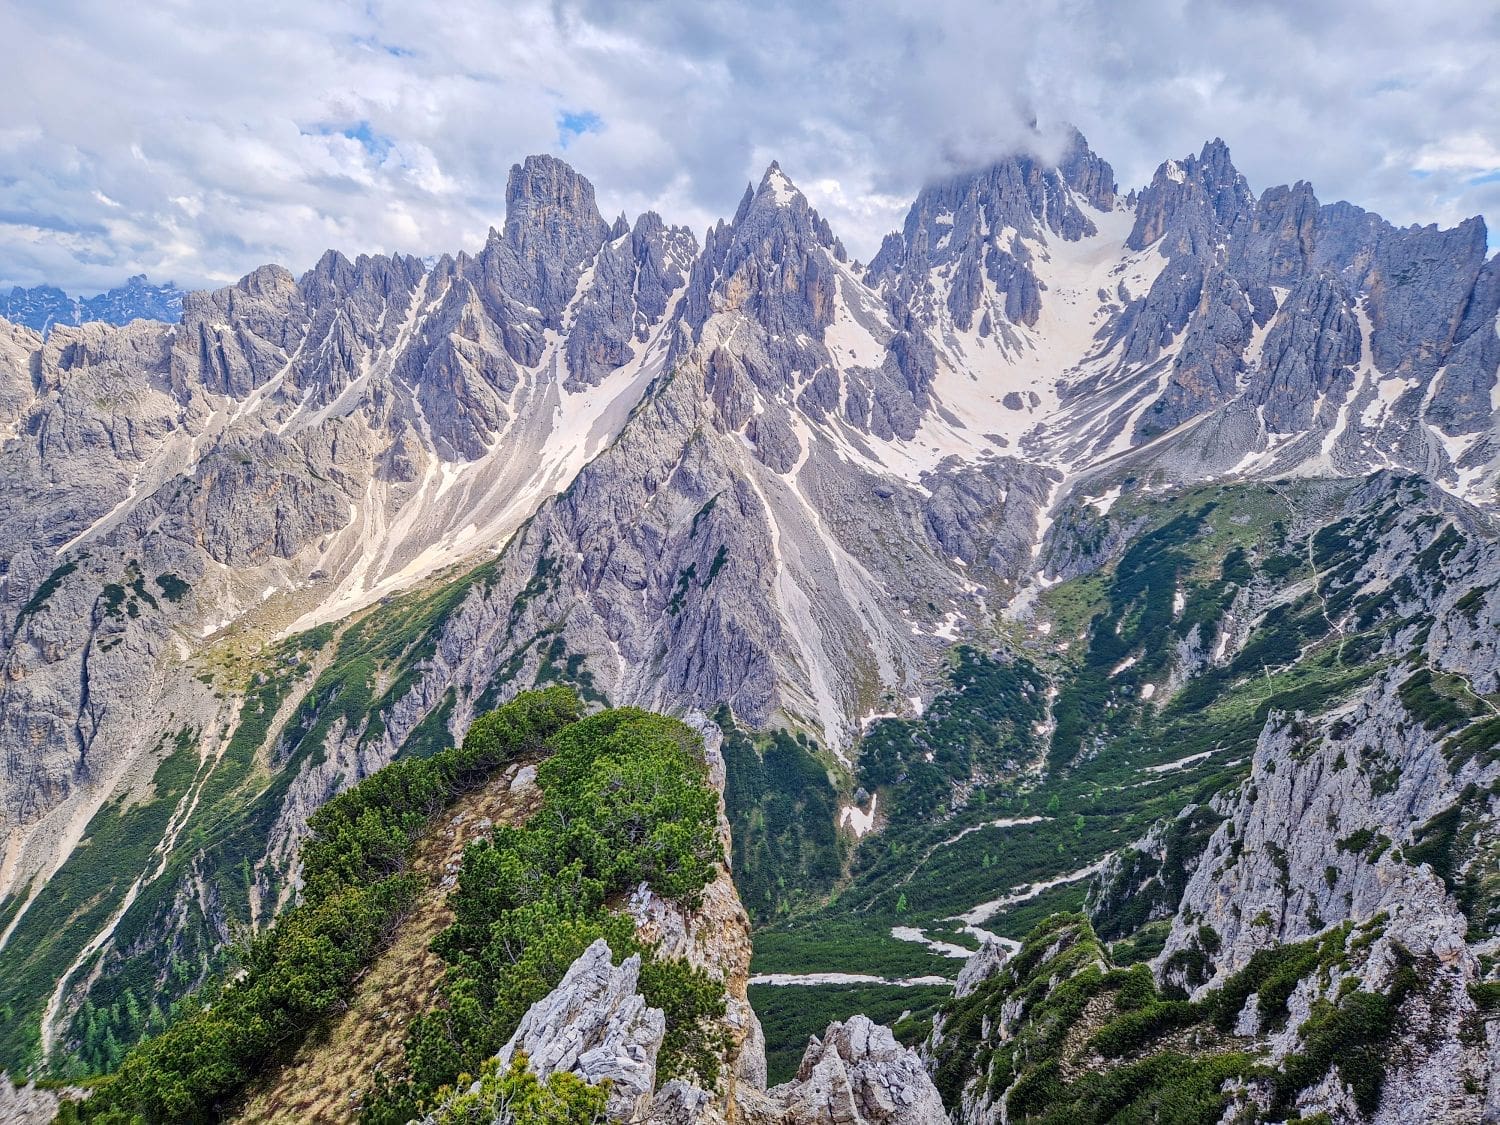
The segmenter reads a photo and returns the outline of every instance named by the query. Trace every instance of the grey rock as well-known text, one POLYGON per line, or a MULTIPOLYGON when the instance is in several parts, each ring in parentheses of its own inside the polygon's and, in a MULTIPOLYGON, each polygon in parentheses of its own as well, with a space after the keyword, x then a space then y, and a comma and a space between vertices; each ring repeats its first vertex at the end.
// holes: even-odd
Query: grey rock
POLYGON ((968 958, 955 981, 954 993, 955 999, 963 999, 970 995, 982 984, 993 976, 1009 957, 1009 951, 998 942, 984 941, 977 952, 968 958))
POLYGON ((888 236, 866 273, 866 281, 883 289, 894 309, 909 309, 923 324, 935 324, 933 273, 948 276, 947 309, 954 325, 967 330, 981 306, 980 276, 987 276, 1001 297, 1005 317, 1013 323, 1036 324, 1042 296, 1024 240, 1049 232, 1071 242, 1096 233, 1097 227, 1075 201, 1079 197, 1099 211, 1113 209, 1115 190, 1112 168, 1090 151, 1082 136, 1072 130, 1063 158, 1053 168, 1028 155, 1015 155, 980 171, 960 175, 923 189, 908 214, 902 232, 888 236))
POLYGON ((917 1053, 897 1043, 889 1030, 860 1015, 829 1026, 823 1037, 811 1039, 794 1079, 769 1091, 769 1097, 783 1106, 783 1120, 790 1125, 812 1125, 816 1122, 833 1121, 861 1125, 887 1122, 908 1125, 941 1125, 949 1120, 944 1105, 917 1053))
POLYGON ((636 1121, 648 1111, 655 1086, 656 1058, 665 1034, 665 1017, 659 1009, 650 1008, 637 991, 641 957, 633 955, 614 968, 608 944, 599 938, 571 966, 557 987, 529 1009, 512 1037, 496 1056, 503 1070, 518 1053, 524 1053, 533 1072, 543 1079, 557 1072, 571 1072, 591 1083, 610 1080, 606 1115, 613 1121, 636 1121))
POLYGON ((1141 417, 1136 432, 1138 439, 1146 440, 1228 402, 1239 390, 1239 379, 1244 368, 1243 355, 1252 335, 1253 317, 1250 305, 1238 283, 1223 273, 1214 273, 1205 283, 1198 297, 1198 306, 1185 326, 1186 335, 1171 368, 1164 391, 1141 417))
POLYGON ((1353 369, 1361 357, 1362 336, 1352 303, 1337 277, 1321 273, 1307 276, 1293 289, 1279 310, 1266 337, 1258 369, 1247 387, 1247 398, 1265 408, 1263 414, 1268 431, 1279 434, 1294 433, 1311 428, 1316 405, 1327 395, 1336 401, 1348 395, 1353 389, 1353 369))

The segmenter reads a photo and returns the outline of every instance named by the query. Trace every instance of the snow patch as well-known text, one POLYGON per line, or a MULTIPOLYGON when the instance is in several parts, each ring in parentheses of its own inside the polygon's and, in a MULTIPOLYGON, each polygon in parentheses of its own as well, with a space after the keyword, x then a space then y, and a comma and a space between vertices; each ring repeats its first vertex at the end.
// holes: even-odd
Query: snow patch
POLYGON ((1098 873, 1113 856, 1111 852, 1094 863, 1069 873, 1047 880, 1032 883, 1014 890, 1008 895, 981 904, 964 913, 945 920, 960 921, 975 926, 982 925, 1004 908, 1034 898, 1048 889, 1089 878, 1098 873))
POLYGON ((946 957, 968 960, 975 951, 962 946, 927 937, 924 930, 915 927, 897 926, 891 929, 891 936, 898 940, 920 944, 932 951, 946 957))
POLYGON ((1193 763, 1206 759, 1218 752, 1222 748, 1216 748, 1211 750, 1193 754, 1180 759, 1156 765, 1144 767, 1144 772, 1155 774, 1160 774, 1179 770, 1193 763))
POLYGON ((862 838, 873 829, 878 805, 878 791, 872 796, 869 810, 866 812, 853 805, 841 806, 839 821, 841 826, 850 828, 857 838, 862 838))
POLYGON ((815 986, 873 984, 903 987, 930 986, 951 986, 954 981, 945 977, 932 975, 904 978, 889 978, 866 974, 836 973, 820 973, 798 974, 777 973, 752 976, 747 983, 751 985, 787 986, 815 986))
POLYGON ((1115 502, 1120 497, 1122 490, 1120 486, 1115 486, 1106 491, 1102 496, 1085 498, 1086 502, 1097 509, 1101 515, 1107 514, 1115 502))

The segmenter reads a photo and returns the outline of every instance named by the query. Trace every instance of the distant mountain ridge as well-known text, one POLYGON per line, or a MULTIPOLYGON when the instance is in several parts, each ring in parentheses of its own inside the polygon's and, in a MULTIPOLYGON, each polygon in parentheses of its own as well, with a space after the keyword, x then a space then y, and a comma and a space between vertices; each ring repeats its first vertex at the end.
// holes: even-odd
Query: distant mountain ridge
MULTIPOLYGON (((0 1010, 15 1013, 0 1061, 18 1068, 73 1052, 95 1010, 114 1009, 122 1042, 140 1033, 142 998, 182 994, 240 923, 259 927, 295 898, 307 816, 331 796, 387 762, 460 739, 474 716, 532 685, 566 681, 592 702, 731 713, 745 731, 792 731, 838 798, 866 779, 881 722, 937 722, 958 644, 997 662, 1009 724, 951 763, 937 744, 870 780, 881 818, 899 817, 898 786, 927 778, 935 826, 1025 766, 1064 780, 1095 760, 1111 766, 1127 719, 1176 705, 1197 725, 1205 697, 1228 709, 1246 762, 1259 734, 1273 758, 1278 675, 1377 691, 1345 648, 1392 663, 1391 690, 1425 700, 1408 655, 1419 650, 1467 722, 1500 706, 1490 634, 1500 620, 1500 583, 1490 546, 1500 470, 1500 256, 1487 258, 1483 222, 1400 229, 1348 203, 1320 204, 1307 184, 1252 193, 1221 141, 1159 167, 1149 186, 1128 193, 1077 134, 1057 164, 1022 153, 926 187, 868 268, 850 261, 835 233, 776 163, 701 241, 653 213, 607 221, 587 180, 554 156, 531 156, 511 170, 504 221, 476 251, 437 258, 327 254, 301 277, 269 265, 220 290, 187 294, 179 324, 0 326, 0 969, 0 1010), (1146 540, 1156 504, 1211 487, 1222 515, 1183 512, 1146 540), (1375 506, 1412 524, 1317 538, 1314 517, 1359 519, 1375 506), (1098 576, 1127 563, 1103 631, 1098 576), (1207 557, 1209 534, 1245 537, 1245 548, 1207 557), (1474 622, 1475 636, 1443 641, 1448 619, 1474 622)), ((1325 880, 1313 922, 1367 921, 1375 849, 1328 875, 1326 833, 1352 858, 1347 827, 1285 841, 1266 834, 1269 863, 1236 877, 1278 889, 1279 861, 1325 880)), ((1224 909, 1222 967, 1178 925, 1165 956, 1204 962, 1200 988, 1274 935, 1224 909)), ((1500 768, 1488 757, 1434 786, 1433 816, 1474 777, 1476 810, 1500 768)), ((1403 713, 1370 697, 1357 743, 1374 748, 1387 719, 1417 742, 1403 713)), ((1375 797, 1340 795, 1341 822, 1376 832, 1375 797)), ((1129 785, 1178 776, 1192 757, 1132 767, 1129 785)), ((1432 755, 1390 735, 1390 761, 1420 763, 1432 755)), ((1103 851, 1028 877, 1095 871, 1103 851)), ((1058 856, 1089 836, 1086 818, 1053 842, 1058 856)), ((1036 809, 1015 807, 1010 823, 1040 838, 1036 809)), ((969 823, 921 846, 979 842, 969 823)), ((1332 687, 1305 705, 1334 724, 1332 687)), ((1484 847, 1496 818, 1486 804, 1472 821, 1484 847)), ((1148 826, 1111 826, 1112 850, 1148 826)), ((1194 917, 1217 904, 1194 883, 1194 917)), ((1181 886, 1151 922, 1175 918, 1181 886)), ((1306 936, 1278 920, 1274 941, 1306 936)), ((1473 942, 1500 941, 1481 918, 1473 942)))
POLYGON ((0 317, 47 334, 57 325, 76 325, 88 322, 100 322, 119 326, 138 319, 175 323, 181 319, 185 292, 170 282, 160 285, 152 284, 144 273, 131 277, 122 285, 91 297, 74 297, 55 286, 43 285, 26 288, 16 286, 0 298, 0 317))

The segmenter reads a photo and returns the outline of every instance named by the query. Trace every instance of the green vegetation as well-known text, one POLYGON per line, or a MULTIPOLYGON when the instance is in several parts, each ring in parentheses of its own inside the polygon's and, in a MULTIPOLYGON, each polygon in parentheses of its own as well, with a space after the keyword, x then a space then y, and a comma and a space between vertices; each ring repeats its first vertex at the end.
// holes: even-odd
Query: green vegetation
MULTIPOLYGON (((1131 530, 1120 559, 1042 592, 1037 612, 1050 630, 1017 635, 1001 654, 956 648, 945 686, 922 718, 877 721, 864 737, 856 782, 878 792, 886 827, 854 848, 847 871, 822 904, 795 901, 756 933, 755 972, 865 971, 890 977, 953 973, 959 963, 891 936, 892 926, 919 927, 929 939, 971 945, 954 916, 989 902, 982 928, 1018 940, 1052 912, 1087 910, 1112 950, 1089 937, 1108 980, 1160 952, 1194 862, 1221 821, 1210 800, 1245 781, 1258 737, 1273 712, 1319 714, 1406 659, 1430 622, 1412 611, 1412 589, 1367 589, 1364 572, 1374 542, 1401 521, 1409 533, 1427 515, 1402 493, 1352 519, 1329 522, 1308 541, 1286 534, 1291 508, 1305 516, 1342 502, 1344 485, 1290 482, 1276 487, 1238 485, 1120 498, 1106 521, 1131 530), (1169 690, 1168 664, 1180 648, 1212 653, 1231 609, 1237 620, 1270 602, 1270 609, 1227 661, 1200 664, 1183 686, 1169 690), (1114 857, 1100 883, 1089 872, 1105 856, 1114 857), (1298 584, 1299 594, 1275 605, 1276 593, 1298 584)), ((1039 1072, 1012 1094, 1037 1119, 1199 1120, 1217 1120, 1221 1080, 1259 1065, 1209 1011, 1174 991, 1137 1008, 1098 1043, 1120 1053, 1108 1072, 1073 1089, 1073 1074, 1039 1072), (1189 1048, 1182 1036, 1200 1036, 1206 1049, 1189 1048), (1136 1101, 1148 1087, 1171 1092, 1136 1101)), ((1466 881, 1465 873, 1500 869, 1498 847, 1474 829, 1486 794, 1478 791, 1419 831, 1406 859, 1433 863, 1475 920, 1500 918, 1500 876, 1466 881)), ((1487 707, 1461 679, 1412 670, 1402 696, 1416 719, 1446 733, 1450 761, 1489 760, 1500 742, 1487 707)), ((1318 950, 1296 948, 1257 960, 1246 978, 1272 1020, 1288 986, 1321 966, 1318 950)), ((1379 1002, 1360 995, 1327 998, 1329 1027, 1350 1039, 1350 1084, 1369 1044, 1379 1041, 1379 1002)), ((784 1059, 800 1053, 804 1032, 787 989, 765 989, 769 1049, 784 1059)), ((1221 939, 1203 925, 1171 962, 1172 979, 1187 985, 1207 980, 1221 939)), ((1442 571, 1462 543, 1433 517, 1419 568, 1442 571)), ((1367 771, 1376 790, 1395 783, 1369 753, 1350 740, 1341 765, 1367 771)), ((1344 846, 1370 858, 1391 848, 1391 840, 1373 830, 1346 837, 1344 846)), ((1315 1024, 1304 1052, 1326 1072, 1315 1024)), ((1304 754, 1314 749, 1310 726, 1291 726, 1304 754)), ((1058 1028, 1076 1019, 1066 1008, 1052 1008, 1058 1028)), ((1101 527, 1095 536, 1101 550, 1114 533, 1101 527)))
MULTIPOLYGON (((149 869, 151 854, 195 776, 198 767, 194 731, 184 729, 163 753, 152 779, 151 790, 135 799, 124 793, 105 804, 90 821, 79 846, 26 909, 9 944, 5 972, 0 974, 0 1008, 11 1015, 0 1023, 0 1063, 21 1072, 39 1061, 40 1017, 53 987, 87 943, 118 908, 133 882, 149 869)), ((86 1037, 84 1047, 94 1059, 118 1058, 120 1037, 111 1026, 96 1022, 91 1039, 86 1037)), ((149 1010, 136 1014, 144 1020, 149 1010)))
POLYGON ((528 694, 476 724, 462 747, 425 759, 395 763, 327 803, 308 820, 312 835, 302 851, 305 884, 302 901, 242 951, 240 970, 200 996, 201 1006, 131 1051, 115 1076, 103 1081, 79 1111, 86 1119, 106 1122, 211 1120, 227 1107, 252 1077, 287 1054, 345 998, 356 975, 389 940, 418 888, 404 868, 419 833, 459 794, 483 781, 499 766, 517 755, 533 752, 579 713, 576 697, 563 689, 528 694))
POLYGON ((297 733, 298 753, 321 761, 328 735, 340 721, 347 730, 360 730, 360 744, 366 744, 385 732, 383 711, 406 695, 420 675, 420 669, 435 650, 441 627, 468 595, 472 585, 489 581, 495 564, 490 563, 447 585, 402 595, 355 622, 338 637, 332 659, 304 698, 289 727, 297 733))
POLYGON ((796 903, 816 901, 831 890, 842 871, 843 847, 836 833, 837 791, 806 737, 775 730, 757 742, 736 726, 728 708, 722 705, 714 717, 723 733, 723 753, 726 765, 726 806, 733 844, 732 869, 737 889, 753 920, 762 922, 789 911, 796 903))
POLYGON ((603 1121, 607 1092, 605 1085, 592 1085, 568 1072, 554 1073, 543 1083, 529 1070, 524 1053, 518 1053, 507 1070, 502 1073, 494 1060, 487 1060, 480 1075, 477 1089, 470 1090, 467 1083, 461 1083, 462 1091, 446 1088, 438 1093, 441 1107, 434 1116, 433 1125, 489 1125, 497 1121, 510 1121, 532 1125, 585 1125, 603 1121))
POLYGON ((88 557, 86 553, 58 565, 40 584, 31 597, 18 613, 13 628, 18 631, 23 620, 41 611, 66 578, 77 570, 79 562, 88 557))
POLYGON ((1483 701, 1474 696, 1463 679, 1456 675, 1435 674, 1430 668, 1422 667, 1400 684, 1398 691, 1403 704, 1409 712, 1429 730, 1441 733, 1448 733, 1464 725, 1475 716, 1490 713, 1483 701))
MULTIPOLYGON (((474 586, 490 582, 495 564, 487 563, 446 584, 389 599, 343 630, 326 624, 275 645, 257 660, 227 746, 194 783, 200 787, 194 808, 160 874, 147 882, 126 912, 79 1011, 62 1036, 63 1055, 54 1067, 75 1077, 104 1069, 110 1058, 166 1024, 187 995, 229 964, 222 933, 252 926, 254 901, 272 908, 282 891, 280 870, 264 861, 266 843, 290 788, 303 769, 326 754, 325 740, 338 724, 358 738, 371 738, 382 729, 380 717, 369 710, 393 700, 412 683, 416 668, 433 652, 440 628, 474 586), (91 1020, 96 1028, 94 1041, 109 1046, 101 1027, 105 1025, 119 1047, 75 1057, 88 1044, 91 1020), (207 895, 181 893, 189 882, 203 885, 207 895), (324 674, 312 676, 317 657, 327 657, 324 674)), ((407 739, 402 756, 428 756, 445 747, 452 701, 444 701, 407 739)), ((80 943, 93 933, 83 929, 86 914, 65 927, 80 943)), ((40 1004, 54 982, 28 979, 40 1004)), ((0 1064, 18 1069, 26 1061, 0 1054, 0 1064)), ((173 583, 156 581, 167 598, 173 583)), ((74 912, 84 900, 69 899, 74 912)))
POLYGON ((1500 714, 1471 725, 1447 741, 1443 748, 1449 760, 1450 768, 1456 772, 1475 759, 1481 759, 1481 765, 1493 761, 1500 749, 1500 714))
POLYGON ((724 1046, 716 1021, 725 1008, 720 983, 685 963, 657 958, 635 940, 633 920, 608 910, 608 904, 645 881, 659 894, 693 904, 721 858, 717 835, 717 796, 708 784, 698 736, 680 722, 633 709, 617 709, 581 719, 552 738, 552 753, 537 770, 543 805, 522 828, 503 827, 466 850, 457 888, 449 899, 456 920, 433 944, 449 966, 437 1009, 413 1022, 406 1041, 405 1074, 378 1076, 376 1093, 363 1112, 366 1122, 402 1123, 437 1105, 442 1088, 475 1071, 507 1041, 529 1006, 547 994, 589 944, 603 937, 617 957, 642 953, 641 993, 667 1015, 667 1035, 658 1059, 658 1079, 691 1074, 710 1087, 717 1079, 724 1046))
POLYGON ((1260 951, 1242 971, 1197 1002, 1161 995, 1145 966, 1122 968, 1111 961, 1083 916, 1058 915, 1039 925, 1016 956, 968 997, 943 1004, 944 1038, 938 1050, 935 1080, 950 1105, 971 1082, 993 1102, 1005 1094, 1011 1121, 1040 1123, 1146 1121, 1209 1125, 1222 1119, 1231 1097, 1221 1088, 1230 1079, 1268 1082, 1273 1103, 1265 1119, 1286 1119, 1296 1094, 1336 1069, 1366 1113, 1378 1103, 1387 1051, 1401 1000, 1418 983, 1415 971, 1406 965, 1392 991, 1378 995, 1333 985, 1335 972, 1347 968, 1351 952, 1369 943, 1374 930, 1340 926, 1317 940, 1260 951), (1287 1019, 1287 1000, 1299 981, 1316 979, 1321 993, 1300 1033, 1301 1048, 1274 1069, 1251 1041, 1233 1034, 1237 1018, 1253 994, 1263 1028, 1274 1028, 1287 1019), (1002 1007, 1012 1015, 1003 1033, 994 1024, 1002 1007), (1075 1033, 1086 1015, 1090 1033, 1082 1038, 1075 1033))
POLYGON ((825 909, 809 916, 797 916, 759 930, 755 934, 752 970, 755 974, 783 973, 850 972, 852 964, 860 972, 891 977, 930 975, 955 975, 963 963, 957 959, 937 957, 920 945, 891 939, 885 919, 825 909))
POLYGON ((534 683, 538 686, 554 683, 572 687, 587 702, 608 706, 609 700, 595 685, 592 673, 585 667, 583 654, 568 654, 564 637, 559 632, 545 633, 538 636, 535 646, 539 659, 534 683))
POLYGON ((175 603, 181 602, 190 591, 191 587, 177 575, 172 573, 165 573, 156 577, 155 581, 163 596, 169 601, 175 603))
POLYGON ((1034 746, 1033 726, 1045 716, 1045 682, 1039 670, 1028 661, 1002 662, 965 644, 955 648, 947 675, 948 689, 938 694, 921 719, 880 721, 871 726, 861 745, 860 776, 867 788, 885 787, 889 793, 887 810, 893 821, 918 825, 949 798, 951 784, 969 780, 977 770, 1020 770, 1034 746))
MULTIPOLYGON (((953 974, 962 963, 891 935, 892 926, 918 926, 932 939, 973 947, 955 916, 991 902, 984 929, 1027 942, 998 984, 945 1009, 955 1053, 941 1060, 945 1097, 977 1069, 1020 1120, 1219 1120, 1227 1078, 1254 1078, 1285 1114, 1296 1091, 1335 1068, 1362 1105, 1379 1096, 1382 1054, 1417 970, 1408 965, 1391 995, 1324 991, 1281 1078, 1270 1074, 1233 1027, 1252 995, 1264 1028, 1282 1025, 1293 988, 1344 963, 1353 935, 1343 926, 1318 941, 1264 950, 1224 986, 1195 1004, 1179 986, 1207 981, 1221 937, 1207 924, 1168 963, 1170 987, 1158 990, 1140 962, 1160 953, 1194 861, 1221 821, 1209 801, 1248 776, 1248 757, 1271 712, 1319 712, 1387 669, 1412 719, 1442 738, 1452 768, 1494 759, 1500 725, 1464 680, 1423 666, 1413 649, 1431 622, 1414 613, 1412 574, 1368 594, 1359 576, 1374 538, 1405 517, 1390 504, 1289 540, 1288 506, 1327 500, 1339 486, 1290 483, 1122 497, 1106 518, 1088 520, 1091 551, 1130 536, 1117 560, 1042 593, 1037 611, 1051 632, 1013 633, 1003 651, 956 646, 941 690, 921 718, 880 720, 867 731, 855 777, 833 777, 817 744, 786 731, 750 736, 721 708, 736 883, 756 923, 755 972, 862 971, 893 977, 953 974), (855 845, 835 829, 841 784, 879 792, 884 830, 855 845), (1208 663, 1227 617, 1270 605, 1235 655, 1208 663), (1003 998, 1024 1001, 1016 1041, 1003 1045, 979 1032, 1003 998), (1203 658, 1192 678, 1173 691, 1168 674, 1179 651, 1203 658), (1112 855, 1103 883, 1091 872, 1112 855), (1061 959, 1041 955, 1062 938, 1061 959)), ((543 812, 469 851, 452 904, 457 918, 434 946, 448 966, 437 1010, 412 1025, 402 1068, 384 1076, 366 1120, 401 1121, 450 1098, 593 939, 605 938, 617 958, 643 952, 642 991, 670 1016, 661 1072, 713 1077, 719 1064, 719 993, 693 972, 637 948, 629 922, 611 910, 641 880, 689 903, 711 873, 713 813, 692 738, 671 721, 626 710, 568 725, 542 772, 543 812)), ((289 783, 337 731, 364 746, 384 733, 380 712, 412 686, 442 624, 484 569, 447 587, 390 601, 340 633, 329 629, 277 651, 249 688, 227 751, 203 784, 203 799, 166 877, 147 887, 121 927, 136 955, 93 988, 70 1033, 90 1069, 109 1070, 141 1032, 172 1021, 172 1000, 198 984, 213 950, 190 936, 164 961, 142 938, 162 916, 191 856, 231 921, 276 898, 278 872, 250 868, 289 783), (322 647, 328 660, 314 676, 306 650, 322 647)), ((209 1014, 196 996, 179 1010, 180 1025, 216 1029, 209 1016, 235 1019, 239 993, 278 998, 289 1031, 262 1056, 275 1060, 320 1020, 404 908, 400 856, 429 814, 390 824, 353 818, 315 842, 308 901, 324 909, 278 925, 283 944, 242 954, 249 975, 222 987, 209 1014), (316 953, 278 993, 280 978, 294 938, 296 955, 316 953)), ((918 1036, 946 988, 756 988, 776 1079, 828 1021, 862 1010, 918 1036)), ((1403 858, 1433 865, 1475 924, 1493 928, 1500 913, 1499 854, 1479 826, 1492 793, 1475 786, 1417 831, 1403 858)), ((571 684, 586 700, 606 702, 557 624, 532 620, 559 582, 546 553, 511 610, 510 627, 534 629, 479 697, 481 708, 501 695, 534 659, 536 684, 571 684)), ((443 1113, 483 1114, 504 1098, 566 1099, 598 1093, 523 1084, 493 1070, 443 1113)), ((440 761, 458 698, 451 688, 399 751, 418 779, 440 761)), ((1463 535, 1435 517, 1412 573, 1445 582, 1463 535)), ((1359 768, 1379 794, 1400 781, 1388 765, 1334 731, 1340 768, 1359 768)), ((139 1050, 107 1091, 127 1090, 134 1059, 190 1069, 219 1046, 205 1033, 174 1056, 139 1050)), ((667 609, 679 613, 725 564, 724 549, 681 570, 667 609)), ((128 614, 155 604, 139 575, 104 592, 105 611, 128 614)), ((1340 838, 1340 849, 1369 859, 1389 852, 1393 841, 1369 828, 1340 838)), ((155 580, 168 601, 188 588, 173 575, 155 580)), ((381 810, 408 797, 369 789, 381 810)), ((1306 725, 1294 758, 1315 746, 1306 725)), ((1286 855, 1268 854, 1289 879, 1286 855)))

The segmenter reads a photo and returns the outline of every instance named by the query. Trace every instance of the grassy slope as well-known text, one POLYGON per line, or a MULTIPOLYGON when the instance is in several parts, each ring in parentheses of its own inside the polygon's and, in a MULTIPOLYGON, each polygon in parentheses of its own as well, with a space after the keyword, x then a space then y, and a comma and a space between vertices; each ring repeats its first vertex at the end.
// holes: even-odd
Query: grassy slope
POLYGON ((80 844, 25 912, 4 953, 0 984, 0 1065, 33 1059, 39 1047, 40 1017, 53 987, 93 934, 103 927, 118 908, 134 880, 149 867, 152 850, 165 833, 175 810, 194 782, 198 766, 193 731, 185 728, 170 747, 162 746, 149 797, 129 805, 123 796, 104 805, 88 824, 80 844))
MULTIPOLYGON (((952 916, 1032 884, 1083 870, 1141 837, 1151 826, 1243 779, 1259 731, 1270 708, 1316 712, 1363 682, 1384 661, 1373 653, 1394 625, 1390 604, 1353 603, 1357 623, 1344 638, 1329 635, 1304 538, 1288 542, 1289 502, 1304 512, 1330 506, 1343 487, 1320 483, 1270 489, 1254 485, 1201 488, 1181 495, 1121 498, 1108 518, 1139 529, 1121 557, 1098 571, 1046 590, 1031 629, 1012 638, 1011 657, 1035 668, 1055 689, 1048 735, 1037 733, 1026 691, 977 654, 957 654, 948 689, 921 720, 887 721, 874 726, 863 744, 860 781, 879 791, 891 819, 854 856, 852 875, 827 904, 795 913, 759 930, 754 972, 858 971, 896 977, 954 973, 962 963, 890 937, 892 926, 920 927, 932 938, 973 949, 978 943, 952 916), (1169 696, 1166 673, 1171 654, 1197 624, 1206 644, 1242 586, 1261 604, 1280 600, 1227 668, 1209 669, 1169 696), (980 827, 991 820, 1037 816, 1045 819, 1022 827, 980 827), (1027 760, 1048 765, 1043 776, 1013 765, 1027 760)), ((1140 892, 1109 906, 1101 926, 1122 963, 1151 955, 1164 934, 1149 913, 1174 906, 1184 875, 1170 864, 1140 892)), ((829 1018, 847 1016, 872 1000, 868 987, 806 1005, 801 988, 762 988, 757 999, 775 1053, 788 1053, 829 1018)), ((1018 940, 1050 912, 1080 908, 1088 881, 1081 878, 1000 909, 982 926, 990 932, 1018 940)), ((1361 558, 1360 528, 1325 528, 1312 542, 1319 588, 1339 614, 1339 585, 1361 558)), ((1215 820, 1207 813, 1180 823, 1182 855, 1207 838, 1215 820)), ((1432 831, 1437 851, 1463 830, 1439 825, 1432 831)), ((900 1004, 901 989, 887 989, 887 1003, 900 1004)))
POLYGON ((417 846, 410 869, 425 879, 425 889, 391 944, 361 979, 347 1009, 332 1021, 325 1035, 302 1046, 290 1060, 259 1082, 235 1120, 254 1122, 354 1121, 365 1089, 361 1084, 378 1067, 393 1069, 401 1060, 406 1032, 414 1016, 431 1008, 446 965, 429 947, 433 938, 453 920, 447 903, 448 883, 469 841, 487 834, 491 824, 519 824, 536 808, 540 792, 532 785, 513 791, 509 785, 524 762, 515 763, 481 789, 459 800, 417 846), (359 1059, 359 1067, 351 1068, 350 1059, 359 1059))
MULTIPOLYGON (((378 707, 397 698, 435 642, 438 631, 474 583, 489 580, 488 564, 452 581, 395 598, 342 626, 322 626, 269 648, 252 661, 239 716, 222 754, 196 776, 186 770, 197 763, 198 732, 189 732, 160 769, 154 799, 127 811, 128 832, 115 805, 107 805, 90 825, 85 841, 104 841, 108 847, 79 849, 25 917, 12 943, 0 958, 0 1014, 11 1012, 0 1030, 0 1067, 22 1072, 37 1062, 37 1017, 63 969, 119 905, 132 878, 149 867, 144 858, 155 847, 188 783, 198 787, 195 807, 160 875, 146 884, 119 924, 112 954, 62 1037, 71 1058, 54 1059, 54 1070, 82 1074, 110 1068, 127 1046, 168 1022, 172 1005, 222 962, 222 946, 230 928, 251 924, 255 869, 288 787, 300 768, 324 754, 325 741, 338 722, 371 738, 379 729, 378 707)), ((415 731, 405 752, 429 752, 447 740, 428 724, 415 731)), ((272 905, 281 875, 268 871, 272 905)))

